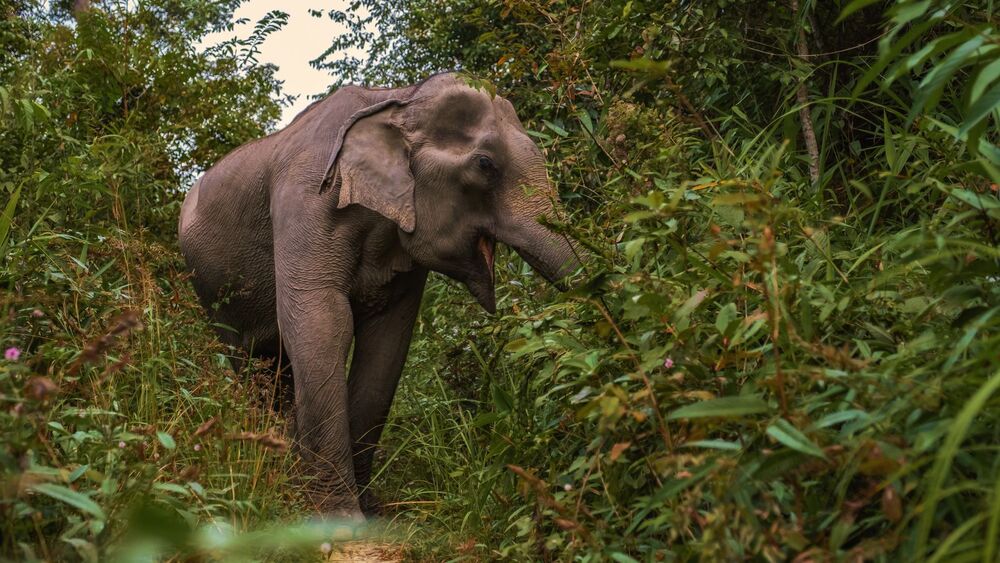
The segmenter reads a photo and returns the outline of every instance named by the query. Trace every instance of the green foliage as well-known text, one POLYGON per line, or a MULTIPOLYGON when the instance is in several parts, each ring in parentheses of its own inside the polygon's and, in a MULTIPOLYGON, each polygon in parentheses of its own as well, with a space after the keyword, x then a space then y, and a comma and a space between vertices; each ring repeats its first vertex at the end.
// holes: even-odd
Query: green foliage
POLYGON ((3 36, 18 35, 26 46, 0 70, 0 189, 8 195, 22 188, 20 223, 46 229, 72 221, 75 225, 112 224, 122 227, 146 226, 166 235, 175 223, 179 207, 178 187, 192 181, 192 176, 247 139, 260 136, 277 120, 279 109, 270 97, 278 91, 273 67, 248 65, 254 49, 230 54, 226 45, 202 54, 193 49, 196 39, 227 21, 235 2, 180 7, 172 2, 127 8, 125 2, 111 2, 70 15, 52 6, 48 12, 28 1, 21 12, 5 15, 3 36))
POLYGON ((910 560, 995 557, 998 469, 998 272, 997 123, 996 24, 990 2, 649 2, 633 1, 540 3, 529 0, 432 2, 401 0, 388 3, 360 2, 366 11, 330 14, 350 28, 333 46, 362 45, 374 53, 369 60, 321 59, 348 81, 403 82, 452 66, 491 80, 511 99, 546 155, 572 216, 558 225, 592 252, 577 289, 562 298, 541 286, 515 256, 498 276, 500 319, 483 319, 460 290, 441 282, 429 292, 390 431, 382 475, 385 491, 414 525, 437 531, 415 535, 416 553, 434 559, 458 553, 481 558, 615 560, 863 559, 910 560), (810 108, 820 182, 811 186, 802 108, 810 108))
POLYGON ((0 7, 0 282, 0 347, 7 352, 0 362, 0 560, 147 560, 164 557, 251 557, 281 549, 283 560, 305 548, 311 552, 332 535, 328 523, 243 534, 248 529, 301 518, 302 511, 291 484, 293 459, 276 433, 285 425, 262 394, 274 383, 254 381, 255 368, 233 374, 196 301, 175 248, 175 225, 183 188, 194 173, 234 147, 267 131, 278 115, 273 68, 252 64, 258 44, 284 20, 272 14, 245 43, 232 42, 200 54, 195 42, 209 30, 226 25, 237 3, 97 2, 74 12, 65 6, 85 3, 20 1, 0 7))

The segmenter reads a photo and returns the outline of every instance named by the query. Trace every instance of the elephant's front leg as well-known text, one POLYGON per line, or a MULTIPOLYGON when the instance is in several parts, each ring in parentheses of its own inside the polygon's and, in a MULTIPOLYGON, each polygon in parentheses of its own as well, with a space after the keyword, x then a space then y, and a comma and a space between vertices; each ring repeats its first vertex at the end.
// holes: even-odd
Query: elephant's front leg
POLYGON ((278 299, 278 312, 282 338, 291 360, 294 375, 296 444, 309 479, 307 490, 317 511, 342 516, 361 517, 356 488, 349 425, 346 362, 353 334, 353 321, 348 299, 334 291, 322 290, 306 291, 286 288, 284 295, 278 299))
POLYGON ((349 396, 350 424, 356 483, 361 496, 361 506, 366 513, 378 509, 374 496, 368 490, 374 454, 387 418, 405 361, 427 275, 426 271, 419 270, 400 275, 394 282, 396 298, 387 309, 359 316, 355 320, 355 338, 353 358, 348 382, 349 396))
POLYGON ((356 491, 349 425, 346 363, 353 337, 353 317, 347 293, 349 270, 340 258, 354 251, 349 238, 338 235, 324 218, 323 207, 303 190, 304 197, 277 199, 288 202, 283 209, 271 212, 274 216, 276 301, 279 331, 293 368, 295 400, 296 444, 310 479, 307 489, 318 511, 361 518, 356 491))

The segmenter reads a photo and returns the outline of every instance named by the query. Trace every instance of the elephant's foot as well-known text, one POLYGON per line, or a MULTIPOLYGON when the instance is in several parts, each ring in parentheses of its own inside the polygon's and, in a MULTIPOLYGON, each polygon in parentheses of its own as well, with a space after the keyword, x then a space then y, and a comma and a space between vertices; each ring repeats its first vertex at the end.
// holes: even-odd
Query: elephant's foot
POLYGON ((313 505, 321 518, 355 530, 364 525, 367 521, 366 515, 357 504, 350 504, 329 502, 325 503, 314 503, 313 505))
POLYGON ((331 525, 330 532, 330 539, 334 541, 347 541, 356 540, 365 536, 365 526, 367 521, 363 513, 358 508, 337 508, 329 510, 323 510, 322 515, 324 520, 331 525))
POLYGON ((359 525, 363 524, 367 521, 366 516, 359 508, 338 508, 336 509, 323 511, 325 517, 333 520, 340 521, 348 525, 359 525))
POLYGON ((308 505, 319 515, 325 518, 349 522, 362 523, 366 520, 359 503, 359 498, 353 492, 342 490, 328 486, 332 478, 325 476, 321 477, 314 471, 311 476, 307 474, 300 476, 304 498, 308 505))
POLYGON ((352 495, 340 495, 316 488, 311 488, 307 492, 307 498, 317 512, 327 518, 349 522, 363 523, 366 519, 357 498, 352 495))

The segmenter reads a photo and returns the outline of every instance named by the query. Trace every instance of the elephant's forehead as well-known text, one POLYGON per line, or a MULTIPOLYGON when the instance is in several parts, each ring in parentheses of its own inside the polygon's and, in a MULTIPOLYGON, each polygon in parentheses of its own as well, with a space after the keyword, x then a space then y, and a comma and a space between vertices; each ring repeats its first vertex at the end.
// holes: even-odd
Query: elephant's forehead
POLYGON ((455 143, 470 143, 498 129, 498 118, 496 108, 488 94, 466 87, 452 87, 441 92, 416 109, 418 113, 416 121, 421 134, 434 142, 446 144, 455 143))

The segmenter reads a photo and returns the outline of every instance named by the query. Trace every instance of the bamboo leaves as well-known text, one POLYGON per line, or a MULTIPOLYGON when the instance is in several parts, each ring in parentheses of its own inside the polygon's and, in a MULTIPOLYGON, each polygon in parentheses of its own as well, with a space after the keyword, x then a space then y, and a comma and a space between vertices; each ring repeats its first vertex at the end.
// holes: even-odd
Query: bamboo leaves
POLYGON ((70 505, 92 516, 102 520, 106 519, 106 515, 101 507, 89 497, 79 492, 64 486, 52 483, 42 483, 31 486, 31 490, 45 495, 54 499, 70 505))

